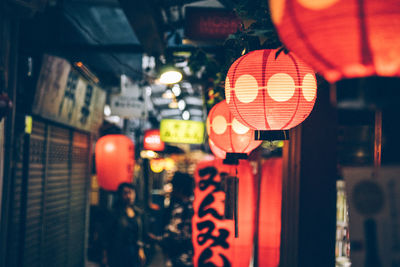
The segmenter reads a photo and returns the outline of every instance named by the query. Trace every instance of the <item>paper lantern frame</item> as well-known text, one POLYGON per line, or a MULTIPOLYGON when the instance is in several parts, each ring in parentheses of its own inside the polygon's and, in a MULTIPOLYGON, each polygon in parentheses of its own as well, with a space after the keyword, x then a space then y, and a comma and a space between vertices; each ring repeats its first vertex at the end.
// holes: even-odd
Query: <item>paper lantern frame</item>
POLYGON ((316 93, 317 87, 315 75, 313 70, 292 53, 287 54, 283 51, 280 52, 276 49, 265 49, 253 51, 243 56, 234 62, 230 68, 225 83, 225 90, 226 100, 233 115, 239 122, 254 130, 271 131, 279 131, 291 129, 301 123, 311 112, 316 99, 316 93))

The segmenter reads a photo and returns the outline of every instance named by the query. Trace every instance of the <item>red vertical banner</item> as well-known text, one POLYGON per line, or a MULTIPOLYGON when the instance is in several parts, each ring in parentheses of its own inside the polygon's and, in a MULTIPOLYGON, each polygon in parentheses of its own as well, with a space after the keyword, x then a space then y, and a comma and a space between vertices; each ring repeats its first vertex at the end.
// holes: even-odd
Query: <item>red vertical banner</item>
POLYGON ((194 247, 194 266, 219 266, 223 267, 234 266, 238 267, 249 266, 252 255, 253 245, 254 215, 254 191, 253 182, 254 178, 250 164, 246 161, 240 161, 239 165, 235 166, 223 164, 221 159, 199 163, 195 172, 195 177, 196 185, 193 206, 195 213, 192 220, 193 234, 192 238, 194 247), (234 220, 224 219, 225 207, 225 180, 233 176, 238 178, 239 183, 238 200, 238 237, 235 239, 235 224, 234 220))
POLYGON ((270 158, 265 161, 262 167, 262 175, 260 191, 259 235, 258 258, 259 266, 266 267, 278 267, 279 263, 280 253, 281 223, 282 185, 282 158, 270 158))

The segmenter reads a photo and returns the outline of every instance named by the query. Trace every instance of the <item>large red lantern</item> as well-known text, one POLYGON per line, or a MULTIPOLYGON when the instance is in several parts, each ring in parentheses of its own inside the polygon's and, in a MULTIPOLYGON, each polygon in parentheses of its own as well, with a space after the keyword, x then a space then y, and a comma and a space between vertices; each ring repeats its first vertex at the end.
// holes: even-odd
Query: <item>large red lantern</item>
POLYGON ((249 266, 252 255, 254 222, 254 178, 250 164, 246 161, 240 160, 239 165, 235 166, 223 164, 221 159, 202 162, 198 163, 195 173, 196 186, 193 206, 195 213, 192 220, 192 239, 194 247, 194 254, 193 261, 195 267, 208 266, 229 266, 236 267, 249 266), (225 205, 224 181, 231 178, 228 176, 234 176, 238 177, 238 237, 235 239, 235 224, 234 220, 224 219, 225 205))
POLYGON ((206 124, 209 137, 215 145, 224 151, 230 153, 249 153, 261 144, 261 141, 255 141, 254 130, 250 129, 233 117, 225 100, 215 105, 210 111, 208 115, 206 124))
POLYGON ((95 150, 96 164, 96 168, 99 186, 106 190, 114 191, 118 189, 119 184, 124 182, 131 183, 133 178, 134 164, 134 144, 129 138, 123 135, 114 134, 116 135, 107 135, 102 137, 97 141, 95 150))
POLYGON ((272 19, 278 31, 280 38, 288 48, 307 62, 325 77, 328 81, 333 82, 343 78, 353 78, 371 76, 400 76, 400 5, 398 0, 315 0, 270 0, 270 6, 272 19))
POLYGON ((280 253, 281 225, 281 214, 282 192, 282 158, 270 158, 265 161, 262 168, 262 177, 260 189, 259 231, 258 260, 259 266, 268 267, 278 267, 279 263, 280 253))
POLYGON ((305 64, 292 53, 287 54, 283 51, 278 54, 278 50, 274 49, 266 49, 253 51, 241 57, 233 63, 228 72, 225 84, 225 88, 226 100, 233 115, 239 122, 246 126, 256 130, 286 130, 294 127, 302 122, 310 113, 315 103, 317 86, 316 85, 316 79, 313 70, 305 64))

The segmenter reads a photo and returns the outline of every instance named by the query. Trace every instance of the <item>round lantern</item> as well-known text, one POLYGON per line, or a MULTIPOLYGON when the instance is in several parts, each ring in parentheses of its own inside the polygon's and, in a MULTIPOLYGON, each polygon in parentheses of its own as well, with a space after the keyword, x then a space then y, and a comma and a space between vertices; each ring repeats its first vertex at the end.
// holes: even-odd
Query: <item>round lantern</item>
POLYGON ((114 191, 118 189, 119 184, 125 182, 130 183, 132 182, 134 167, 134 143, 126 136, 116 134, 118 135, 107 135, 102 137, 97 141, 95 149, 96 168, 99 186, 106 190, 114 191))
POLYGON ((144 141, 143 146, 145 150, 162 151, 165 149, 165 144, 162 140, 161 142, 160 134, 160 130, 158 129, 151 129, 153 130, 149 130, 145 131, 144 137, 144 141))
POLYGON ((288 53, 282 52, 277 55, 277 49, 266 49, 253 51, 241 57, 233 63, 228 72, 225 84, 225 88, 226 100, 233 115, 239 122, 255 130, 286 130, 295 127, 307 118, 313 108, 316 98, 316 79, 313 70, 296 57, 293 53, 288 53))
POLYGON ((281 221, 282 188, 282 158, 270 158, 265 161, 262 168, 262 177, 260 189, 259 229, 258 258, 259 266, 268 267, 278 267, 280 258, 281 221))
POLYGON ((208 266, 229 266, 236 267, 249 266, 252 256, 254 221, 254 209, 255 205, 254 194, 254 178, 250 164, 246 161, 240 160, 239 165, 235 167, 223 164, 221 159, 201 162, 197 165, 195 172, 195 179, 196 183, 195 192, 195 198, 193 203, 194 213, 192 220, 192 239, 194 250, 193 262, 195 267, 208 266), (235 239, 235 221, 224 218, 225 209, 224 211, 226 194, 224 192, 225 181, 232 175, 238 177, 239 188, 238 197, 238 237, 235 239))
POLYGON ((270 0, 270 6, 272 19, 278 31, 280 38, 286 46, 322 74, 328 81, 333 82, 343 78, 351 78, 371 76, 400 76, 400 5, 398 0, 366 0, 358 1, 336 0, 270 0))
POLYGON ((225 100, 224 100, 214 106, 210 111, 208 115, 206 125, 209 138, 213 143, 216 146, 222 150, 229 153, 242 153, 246 154, 250 152, 261 144, 261 141, 254 141, 254 130, 250 129, 244 125, 235 118, 232 115, 225 100))

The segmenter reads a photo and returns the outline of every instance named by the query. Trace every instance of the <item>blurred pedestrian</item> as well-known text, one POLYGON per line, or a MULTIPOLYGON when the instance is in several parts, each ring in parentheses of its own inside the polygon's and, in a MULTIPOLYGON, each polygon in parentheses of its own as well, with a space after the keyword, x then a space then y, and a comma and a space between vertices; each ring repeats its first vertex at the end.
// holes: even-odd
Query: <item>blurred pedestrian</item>
POLYGON ((136 191, 134 185, 127 183, 123 183, 118 186, 116 202, 105 231, 105 246, 103 261, 104 265, 112 267, 133 267, 144 266, 145 258, 142 239, 142 226, 141 213, 140 209, 135 206, 136 191))
POLYGON ((170 207, 170 214, 163 237, 163 249, 171 262, 173 267, 187 267, 193 266, 192 226, 193 207, 192 206, 194 182, 193 178, 188 174, 177 172, 173 175, 172 183, 172 187, 170 207))

